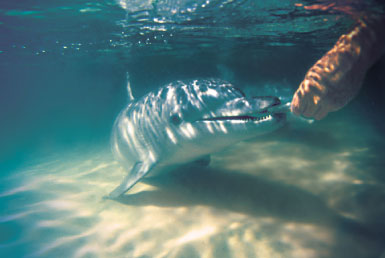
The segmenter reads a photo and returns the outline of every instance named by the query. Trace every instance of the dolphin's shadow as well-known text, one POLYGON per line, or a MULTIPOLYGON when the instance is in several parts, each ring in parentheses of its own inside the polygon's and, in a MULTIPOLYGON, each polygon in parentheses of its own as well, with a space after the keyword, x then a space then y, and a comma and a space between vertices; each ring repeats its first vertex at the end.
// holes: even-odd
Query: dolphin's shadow
MULTIPOLYGON (((297 187, 279 182, 270 181, 256 176, 204 167, 190 166, 185 166, 165 174, 141 180, 158 188, 156 190, 139 192, 134 194, 127 194, 115 200, 125 205, 144 206, 178 207, 202 205, 213 207, 217 209, 246 214, 255 217, 269 217, 285 222, 309 223, 315 225, 329 228, 343 238, 348 235, 366 239, 371 243, 383 247, 384 229, 375 230, 355 221, 341 216, 326 206, 324 202, 318 197, 297 187)), ((335 252, 344 252, 344 248, 335 252)))
POLYGON ((145 183, 150 184, 158 188, 152 191, 145 191, 133 194, 127 194, 117 199, 120 203, 141 206, 152 205, 166 207, 185 206, 204 205, 226 210, 247 214, 258 217, 265 216, 274 217, 284 220, 320 223, 324 222, 329 224, 336 216, 317 196, 293 186, 277 182, 268 181, 259 177, 233 172, 217 170, 212 168, 193 166, 186 166, 172 171, 166 174, 151 178, 143 179, 145 183))

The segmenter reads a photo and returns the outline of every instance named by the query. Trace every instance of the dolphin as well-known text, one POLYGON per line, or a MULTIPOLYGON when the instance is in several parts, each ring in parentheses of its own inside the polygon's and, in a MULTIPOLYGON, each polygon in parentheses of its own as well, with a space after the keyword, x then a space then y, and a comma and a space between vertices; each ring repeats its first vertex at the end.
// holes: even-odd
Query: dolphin
POLYGON ((175 81, 145 95, 136 101, 132 98, 131 89, 128 82, 128 89, 130 101, 117 117, 113 127, 111 139, 112 150, 116 158, 128 172, 120 185, 109 194, 108 198, 114 199, 122 195, 132 187, 142 178, 156 168, 165 166, 181 164, 203 159, 210 154, 241 141, 249 139, 274 130, 280 127, 285 123, 286 115, 279 107, 281 103, 279 98, 271 96, 247 97, 242 91, 226 81, 219 79, 198 79, 200 80, 175 81))

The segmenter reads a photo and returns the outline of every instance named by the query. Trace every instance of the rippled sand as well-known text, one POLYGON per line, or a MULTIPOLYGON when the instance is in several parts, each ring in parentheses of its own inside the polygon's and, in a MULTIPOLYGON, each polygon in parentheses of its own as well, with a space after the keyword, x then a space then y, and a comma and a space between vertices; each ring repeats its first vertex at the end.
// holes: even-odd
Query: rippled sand
POLYGON ((0 257, 222 257, 286 257, 379 257, 385 250, 385 205, 385 184, 383 154, 384 138, 369 125, 328 120, 330 124, 324 122, 312 127, 285 128, 275 133, 251 142, 243 143, 212 156, 211 164, 207 167, 188 165, 143 181, 137 185, 118 201, 103 199, 120 181, 124 174, 114 160, 108 148, 86 146, 84 150, 47 157, 37 164, 25 168, 2 180, 0 198, 0 257), (364 131, 369 137, 356 137, 364 131))

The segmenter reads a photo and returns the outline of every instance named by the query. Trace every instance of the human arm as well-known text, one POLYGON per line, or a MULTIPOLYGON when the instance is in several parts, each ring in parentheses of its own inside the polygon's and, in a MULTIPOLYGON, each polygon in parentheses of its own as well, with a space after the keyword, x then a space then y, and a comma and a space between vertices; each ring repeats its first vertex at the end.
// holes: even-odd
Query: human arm
POLYGON ((309 117, 313 117, 318 120, 322 119, 330 112, 339 110, 352 100, 356 95, 361 87, 367 71, 382 55, 385 51, 385 17, 378 17, 373 19, 367 18, 360 19, 356 25, 349 33, 342 35, 331 49, 309 69, 292 99, 291 110, 294 114, 309 117))

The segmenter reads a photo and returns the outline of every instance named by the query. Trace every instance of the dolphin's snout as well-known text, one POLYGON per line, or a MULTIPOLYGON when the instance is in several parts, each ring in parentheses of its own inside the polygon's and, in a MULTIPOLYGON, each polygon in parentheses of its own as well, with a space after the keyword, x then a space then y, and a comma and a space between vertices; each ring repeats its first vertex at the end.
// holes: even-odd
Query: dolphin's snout
POLYGON ((279 98, 275 96, 255 96, 251 98, 255 100, 256 101, 258 101, 262 103, 265 103, 266 106, 273 106, 281 104, 281 102, 279 98))
POLYGON ((271 107, 275 106, 279 106, 281 103, 280 99, 278 97, 272 96, 255 96, 254 98, 253 96, 250 102, 252 103, 254 111, 256 111, 259 113, 265 113, 269 112, 271 107))
POLYGON ((268 109, 269 112, 274 113, 289 113, 291 112, 290 107, 291 103, 289 101, 288 103, 282 104, 281 103, 279 104, 274 105, 268 109))

